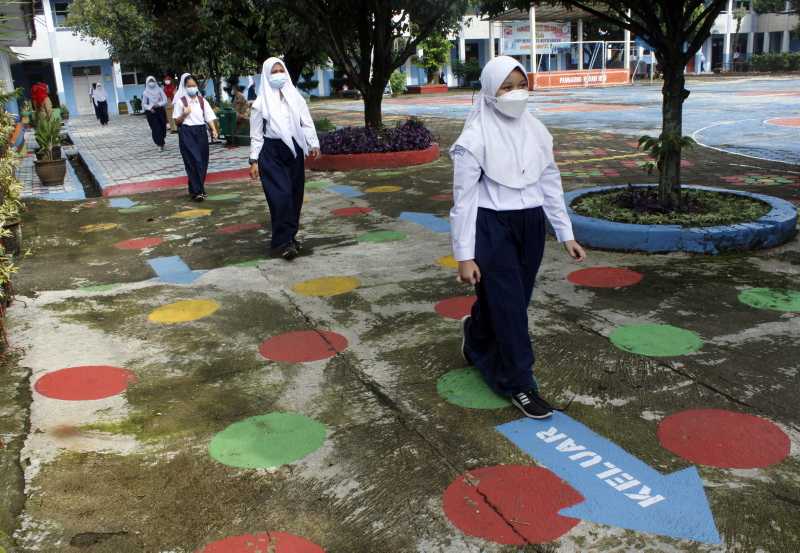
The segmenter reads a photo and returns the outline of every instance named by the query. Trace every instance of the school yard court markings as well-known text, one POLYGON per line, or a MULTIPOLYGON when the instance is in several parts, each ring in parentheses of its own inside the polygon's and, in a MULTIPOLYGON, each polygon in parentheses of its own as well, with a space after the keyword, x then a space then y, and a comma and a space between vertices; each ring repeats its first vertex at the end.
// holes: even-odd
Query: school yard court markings
POLYGON ((800 92, 787 90, 785 91, 756 90, 749 90, 751 91, 746 91, 734 92, 739 96, 747 97, 780 96, 800 96, 800 92))
POLYGON ((790 450, 790 439, 777 425, 760 417, 721 409, 695 409, 672 414, 661 421, 658 430, 658 438, 662 446, 677 455, 693 463, 722 468, 750 469, 767 467, 779 463, 789 456, 790 450))
POLYGON ((263 225, 260 223, 240 223, 238 224, 234 224, 222 227, 216 229, 216 233, 221 234, 234 234, 246 231, 262 229, 263 225))
POLYGON ((119 213, 127 214, 143 212, 144 211, 150 210, 154 208, 154 206, 143 204, 138 204, 134 206, 128 208, 118 209, 119 213))
POLYGON ((211 213, 214 211, 210 209, 191 209, 176 213, 171 217, 176 218, 187 219, 203 217, 211 215, 211 213))
POLYGON ((120 284, 94 284, 90 285, 87 285, 77 289, 82 292, 88 293, 105 292, 110 291, 118 287, 120 284))
POLYGON ((445 233, 450 232, 450 224, 448 219, 440 217, 430 213, 408 212, 403 212, 399 215, 399 219, 405 221, 417 224, 422 226, 433 232, 440 233, 445 233))
POLYGON ((435 304, 434 309, 440 316, 451 319, 460 320, 465 316, 470 314, 472 307, 476 300, 476 296, 458 296, 442 300, 435 304))
POLYGON ((576 103, 577 104, 562 105, 550 107, 538 107, 537 110, 547 112, 575 112, 579 113, 592 112, 616 112, 626 110, 640 109, 641 106, 625 104, 608 104, 576 103))
POLYGON ((301 537, 283 532, 271 532, 251 535, 234 536, 210 543, 195 553, 326 553, 321 547, 301 537))
POLYGON ((109 206, 113 208, 124 209, 134 207, 138 202, 131 201, 129 198, 121 197, 119 198, 114 198, 109 201, 109 206))
POLYGON ((120 225, 116 223, 97 223, 95 224, 90 224, 84 225, 80 227, 81 232, 88 233, 105 231, 115 229, 120 227, 120 225))
POLYGON ((791 117, 787 118, 774 118, 764 121, 768 124, 779 126, 800 128, 800 117, 791 117))
POLYGON ((85 401, 103 399, 117 395, 125 391, 131 383, 136 383, 136 378, 134 373, 123 368, 105 365, 88 365, 65 368, 46 374, 36 381, 34 388, 39 394, 52 399, 72 401, 85 401))
POLYGON ((206 198, 206 201, 227 201, 236 200, 240 199, 240 194, 236 193, 222 193, 218 194, 214 194, 210 195, 206 198))
POLYGON ((722 176, 721 179, 726 182, 733 185, 766 185, 770 186, 785 185, 800 185, 800 176, 790 175, 762 174, 760 173, 747 173, 739 175, 734 175, 722 176))
POLYGON ((695 332, 673 326, 662 324, 635 324, 618 327, 610 334, 609 339, 619 349, 636 354, 654 357, 663 357, 680 356, 700 350, 704 344, 702 340, 695 332))
POLYGON ((354 277, 342 277, 332 276, 307 280, 298 283, 292 286, 292 290, 301 295, 319 297, 329 297, 348 293, 354 290, 360 286, 360 281, 354 277))
POLYGON ((547 469, 529 466, 513 465, 499 465, 471 470, 457 478, 445 491, 443 497, 443 509, 448 519, 460 530, 466 534, 501 544, 518 546, 546 543, 558 539, 578 524, 579 520, 558 515, 560 510, 583 501, 583 496, 547 469))
POLYGON ((644 275, 626 268, 606 267, 593 267, 572 272, 567 276, 568 281, 576 285, 595 288, 620 288, 632 286, 639 283, 643 279, 644 275))
POLYGON ((354 187, 346 185, 335 185, 329 186, 326 189, 341 195, 347 198, 354 198, 363 196, 364 192, 354 187))
POLYGON ((452 193, 446 193, 444 194, 439 194, 432 196, 431 195, 431 200, 438 201, 446 201, 448 202, 453 200, 453 196, 452 193))
POLYGON ((331 358, 348 348, 348 342, 345 337, 335 332, 316 330, 306 330, 289 332, 266 339, 259 347, 259 353, 266 359, 274 361, 290 363, 298 363, 318 361, 331 358))
POLYGON ((437 392, 445 401, 463 408, 484 410, 505 408, 511 405, 510 401, 506 398, 498 395, 486 384, 478 369, 470 367, 450 371, 441 376, 437 381, 437 392))
POLYGON ((393 193, 398 192, 403 190, 403 188, 399 186, 393 185, 383 185, 371 187, 366 189, 365 192, 370 193, 393 193))
POLYGON ((115 248, 123 250, 141 250, 157 246, 163 243, 163 239, 160 237, 140 237, 119 242, 113 245, 115 248))
POLYGON ((452 269, 458 269, 458 263, 452 255, 447 255, 437 259, 437 264, 442 267, 452 269))
POLYGON ((360 242, 373 243, 377 243, 399 241, 405 240, 407 237, 404 233, 396 231, 384 230, 379 230, 377 231, 372 231, 358 236, 357 240, 360 242))
POLYGON ((207 271, 193 270, 178 256, 165 256, 148 259, 147 262, 162 282, 173 284, 190 284, 207 271))
POLYGON ((220 308, 220 304, 214 300, 202 299, 193 299, 191 300, 182 300, 159 307, 152 311, 148 316, 148 320, 154 323, 165 324, 176 324, 194 321, 210 316, 220 308))
MULTIPOLYGON (((185 174, 179 176, 164 178, 131 182, 124 182, 116 184, 109 184, 103 188, 103 196, 112 197, 125 196, 129 194, 133 194, 178 188, 187 188, 187 178, 185 174)), ((231 169, 208 173, 205 182, 206 185, 234 180, 243 180, 249 177, 249 169, 231 169)), ((246 159, 242 159, 241 164, 246 165, 246 159)), ((179 157, 175 163, 180 163, 179 157)), ((95 179, 99 176, 95 174, 95 179)), ((188 195, 188 192, 183 193, 188 195)))
POLYGON ((782 290, 766 288, 753 288, 742 291, 738 297, 741 302, 754 308, 788 312, 800 312, 800 291, 790 290, 782 290))
POLYGON ((558 511, 560 515, 640 532, 715 544, 720 543, 720 537, 704 491, 703 482, 694 466, 664 475, 617 445, 561 412, 554 412, 551 418, 543 420, 525 418, 498 426, 498 431, 537 462, 551 470, 585 499, 558 511))
POLYGON ((324 443, 327 432, 325 425, 313 419, 297 413, 283 412, 276 412, 249 418, 232 424, 214 436, 209 445, 209 453, 212 458, 225 465, 238 468, 253 469, 271 469, 295 462, 315 451, 324 443))
POLYGON ((305 189, 312 190, 321 190, 329 187, 333 184, 331 181, 323 180, 313 180, 305 183, 305 189))
POLYGON ((331 212, 334 216, 341 217, 353 217, 361 215, 365 215, 371 213, 374 209, 367 207, 350 207, 346 208, 341 208, 332 210, 331 212))

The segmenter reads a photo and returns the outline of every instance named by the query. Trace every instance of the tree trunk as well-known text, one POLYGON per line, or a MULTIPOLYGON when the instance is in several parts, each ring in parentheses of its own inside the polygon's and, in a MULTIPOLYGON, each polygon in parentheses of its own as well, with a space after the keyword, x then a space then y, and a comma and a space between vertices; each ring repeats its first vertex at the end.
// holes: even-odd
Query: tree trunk
POLYGON ((303 70, 309 61, 305 56, 296 54, 290 50, 285 53, 283 58, 288 70, 290 78, 295 85, 296 86, 301 76, 303 70))
POLYGON ((379 128, 383 126, 382 121, 382 109, 383 87, 379 87, 374 83, 370 83, 369 87, 363 92, 364 96, 363 100, 365 109, 365 123, 367 127, 375 128, 379 128))
POLYGON ((684 68, 679 64, 665 64, 663 69, 664 83, 662 90, 663 96, 662 112, 661 159, 656 161, 661 161, 659 184, 659 200, 662 206, 668 209, 675 209, 680 206, 681 196, 680 178, 681 166, 682 116, 682 106, 689 93, 684 87, 685 79, 683 72, 684 68))

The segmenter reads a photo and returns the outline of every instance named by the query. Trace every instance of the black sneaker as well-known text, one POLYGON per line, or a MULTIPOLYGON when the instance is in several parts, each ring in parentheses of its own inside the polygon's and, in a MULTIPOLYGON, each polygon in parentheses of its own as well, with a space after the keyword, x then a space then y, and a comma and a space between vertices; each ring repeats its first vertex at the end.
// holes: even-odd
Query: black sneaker
POLYGON ((536 419, 543 419, 551 417, 553 412, 552 408, 546 407, 539 400, 543 401, 533 389, 532 391, 517 393, 512 395, 511 400, 512 404, 518 408, 526 417, 536 419))
POLYGON ((292 243, 294 247, 298 252, 299 253, 303 251, 304 250, 304 246, 303 242, 299 241, 296 238, 292 240, 292 243))
POLYGON ((467 325, 472 315, 465 315, 461 320, 462 339, 461 350, 461 354, 464 360, 471 365, 472 363, 466 352, 466 343, 467 329, 467 325))
POLYGON ((194 194, 196 195, 192 195, 192 201, 199 202, 203 202, 204 200, 204 198, 202 194, 194 194))
POLYGON ((281 256, 284 260, 288 261, 292 261, 298 256, 298 252, 294 245, 291 244, 282 250, 281 256))
POLYGON ((546 409, 547 409, 552 412, 556 410, 552 406, 552 405, 535 392, 533 392, 534 395, 532 396, 535 401, 540 405, 546 409))

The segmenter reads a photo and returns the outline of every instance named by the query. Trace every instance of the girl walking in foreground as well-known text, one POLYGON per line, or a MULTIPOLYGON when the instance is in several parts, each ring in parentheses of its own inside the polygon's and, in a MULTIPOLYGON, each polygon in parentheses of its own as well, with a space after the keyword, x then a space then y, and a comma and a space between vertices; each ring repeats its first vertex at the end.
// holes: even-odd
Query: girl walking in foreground
POLYGON ((564 200, 560 174, 554 159, 552 137, 544 126, 527 111, 528 89, 527 76, 521 64, 509 56, 500 56, 487 63, 481 74, 481 91, 458 139, 450 150, 454 165, 454 205, 450 213, 454 256, 459 263, 458 280, 476 286, 477 300, 470 315, 462 320, 462 353, 466 360, 478 368, 486 382, 497 393, 508 397, 529 418, 545 418, 552 415, 552 408, 540 395, 533 374, 534 354, 528 331, 528 308, 544 250, 546 234, 545 215, 569 255, 578 261, 585 260, 585 251, 574 239, 564 200))
POLYGON ((284 63, 279 58, 270 58, 263 63, 257 99, 251 107, 250 124, 251 146, 250 161, 250 175, 253 180, 260 178, 268 204, 272 223, 271 253, 290 261, 298 256, 303 246, 296 240, 304 195, 304 160, 306 156, 316 159, 320 155, 319 144, 314 125, 306 103, 292 83, 284 63))
POLYGON ((166 95, 162 89, 157 84, 156 79, 152 76, 147 76, 146 83, 142 103, 152 135, 153 142, 164 151, 167 122, 167 116, 165 107, 168 102, 166 95))

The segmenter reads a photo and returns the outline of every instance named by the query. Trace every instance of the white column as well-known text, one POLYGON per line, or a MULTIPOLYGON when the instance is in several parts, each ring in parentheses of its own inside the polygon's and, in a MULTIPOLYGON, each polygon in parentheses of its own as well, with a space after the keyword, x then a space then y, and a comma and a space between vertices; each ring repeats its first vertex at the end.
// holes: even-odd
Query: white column
POLYGON ((406 85, 409 86, 413 84, 411 75, 412 69, 412 64, 411 57, 409 57, 406 61, 405 65, 406 85))
POLYGON ((461 21, 458 39, 458 49, 459 61, 463 64, 466 60, 465 30, 464 27, 463 20, 461 21))
POLYGON ((790 33, 792 29, 790 25, 790 17, 789 15, 792 9, 789 1, 786 1, 784 11, 785 25, 782 38, 781 52, 785 53, 789 52, 790 48, 790 33))
POLYGON ((537 51, 536 28, 536 16, 535 5, 531 2, 529 9, 529 20, 531 36, 530 46, 531 66, 531 72, 534 73, 534 83, 535 81, 535 76, 538 67, 537 60, 537 51))
POLYGON ((754 34, 753 32, 749 32, 747 38, 747 43, 746 52, 748 60, 751 56, 752 56, 754 47, 754 34))
MULTIPOLYGON (((624 44, 625 49, 624 54, 624 66, 627 73, 629 79, 630 77, 630 48, 631 34, 629 29, 625 29, 624 34, 624 44)), ((630 18, 631 12, 629 9, 627 13, 628 18, 630 18)))
POLYGON ((732 69, 731 62, 731 33, 733 25, 732 22, 733 0, 728 0, 726 18, 724 41, 723 64, 723 71, 729 71, 732 69))
POLYGON ((762 49, 762 53, 769 53, 770 43, 770 32, 766 31, 761 34, 763 34, 762 49))
POLYGON ((503 20, 502 22, 501 20, 500 25, 499 51, 498 54, 501 55, 505 54, 504 53, 504 49, 505 31, 504 33, 505 26, 503 20))
POLYGON ((584 65, 584 51, 583 36, 584 32, 583 27, 583 20, 581 17, 577 22, 577 28, 578 50, 579 55, 578 64, 578 69, 583 71, 584 65))
POLYGON ((493 20, 489 20, 489 60, 493 59, 496 55, 495 50, 495 46, 494 27, 495 25, 493 20))
POLYGON ((316 71, 316 80, 318 80, 317 93, 319 97, 324 97, 324 72, 322 66, 317 66, 316 71))

